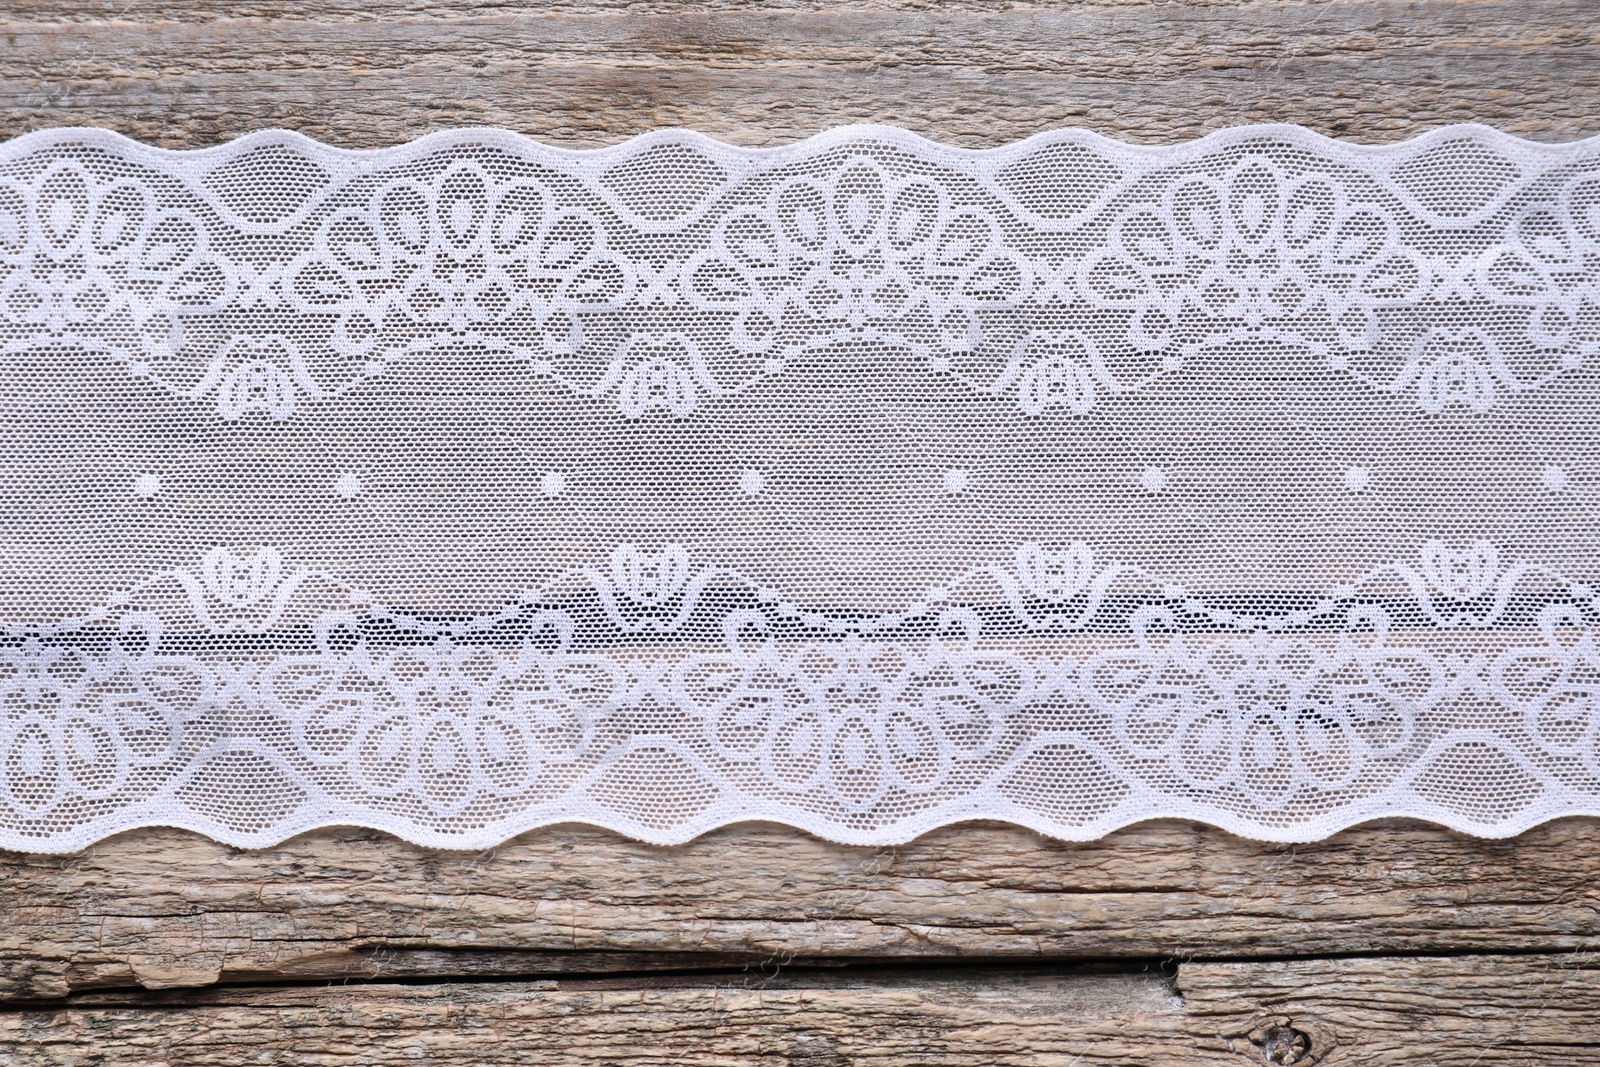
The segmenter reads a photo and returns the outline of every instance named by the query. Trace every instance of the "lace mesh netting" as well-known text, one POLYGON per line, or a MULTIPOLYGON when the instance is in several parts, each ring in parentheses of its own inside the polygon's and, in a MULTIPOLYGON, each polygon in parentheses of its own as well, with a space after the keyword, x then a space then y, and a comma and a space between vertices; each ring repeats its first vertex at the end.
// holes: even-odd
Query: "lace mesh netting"
POLYGON ((1554 147, 1460 126, 1382 149, 1341 144, 1293 127, 1244 127, 1171 148, 1139 148, 1068 130, 982 153, 945 147, 892 128, 848 127, 781 149, 749 151, 670 131, 598 151, 563 151, 498 131, 458 130, 379 152, 347 152, 274 131, 205 151, 167 153, 94 129, 33 133, 0 146, 0 491, 0 847, 66 851, 135 825, 178 824, 236 844, 266 844, 319 824, 367 824, 431 846, 484 847, 537 824, 577 820, 666 843, 736 820, 771 819, 846 842, 898 842, 950 821, 992 817, 1079 839, 1157 815, 1200 819, 1252 837, 1304 841, 1376 815, 1412 815, 1495 836, 1565 813, 1600 813, 1597 501, 1600 497, 1600 139, 1554 147))

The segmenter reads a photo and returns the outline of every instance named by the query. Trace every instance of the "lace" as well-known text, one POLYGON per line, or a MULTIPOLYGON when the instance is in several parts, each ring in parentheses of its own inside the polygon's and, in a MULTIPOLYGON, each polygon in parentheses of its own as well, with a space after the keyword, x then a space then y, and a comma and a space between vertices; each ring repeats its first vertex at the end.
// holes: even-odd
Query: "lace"
POLYGON ((1254 838, 1307 841, 1374 816, 1413 815, 1486 836, 1600 808, 1600 561, 1593 521, 1600 488, 1600 139, 1551 147, 1464 125, 1384 148, 1343 144, 1295 127, 1261 126, 1151 149, 1066 130, 975 153, 886 127, 845 127, 782 149, 743 150, 677 131, 577 153, 492 130, 451 131, 380 152, 347 152, 274 131, 199 152, 163 152, 96 129, 29 133, 0 147, 0 413, 5 429, 0 587, 0 848, 63 852, 133 826, 176 825, 251 846, 331 823, 374 826, 426 845, 481 849, 534 826, 576 820, 667 843, 740 819, 776 820, 839 841, 889 844, 962 819, 1001 819, 1077 840, 1155 816, 1199 819, 1254 838))

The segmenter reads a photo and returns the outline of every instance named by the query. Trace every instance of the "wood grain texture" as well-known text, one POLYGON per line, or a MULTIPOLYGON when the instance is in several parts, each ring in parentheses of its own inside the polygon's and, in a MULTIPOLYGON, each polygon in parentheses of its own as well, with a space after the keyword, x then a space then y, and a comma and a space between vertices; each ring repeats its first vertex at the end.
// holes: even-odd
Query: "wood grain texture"
POLYGON ((1324 1065, 1474 1067, 1487 1063, 1548 1066, 1600 1063, 1592 1032, 1600 1005, 1600 960, 1568 955, 1180 964, 1171 979, 1154 973, 1092 974, 1032 969, 836 976, 797 971, 735 980, 695 977, 643 987, 634 979, 603 979, 420 986, 377 984, 315 989, 228 989, 166 994, 89 994, 65 1005, 0 1016, 0 1034, 32 1064, 226 1067, 250 1064, 458 1064, 507 1063, 829 1067, 957 1063, 1070 1067, 1315 1063, 1324 1065))
POLYGON ((1600 35, 1589 0, 1438 0, 1308 3, 816 4, 480 5, 228 2, 202 5, 156 0, 126 3, 14 0, 0 33, 0 134, 65 124, 102 125, 172 148, 214 144, 265 125, 285 126, 345 147, 386 145, 451 125, 499 125, 568 145, 611 143, 652 128, 685 125, 743 144, 781 144, 849 120, 898 124, 961 146, 993 145, 1069 123, 1133 141, 1172 141, 1240 122, 1293 121, 1358 140, 1388 141, 1453 121, 1483 121, 1529 137, 1560 140, 1600 131, 1600 35))
POLYGON ((1063 843, 1002 825, 952 827, 890 850, 835 846, 779 827, 735 826, 670 849, 644 845, 580 826, 537 831, 484 854, 444 853, 410 846, 372 831, 319 831, 258 852, 229 848, 177 830, 120 834, 75 857, 5 855, 0 865, 0 995, 26 1000, 103 987, 169 988, 222 982, 527 975, 916 961, 1248 958, 1355 954, 1583 950, 1600 945, 1600 820, 1565 820, 1507 841, 1486 841, 1407 821, 1372 824, 1312 845, 1284 846, 1247 841, 1195 824, 1156 821, 1086 844, 1063 843))
MULTIPOLYGON (((250 852, 161 828, 121 835, 73 857, 0 856, 0 1067, 40 1064, 765 1064, 810 1067, 892 1064, 1439 1064, 1600 1064, 1600 820, 1566 820, 1507 841, 1482 841, 1413 823, 1373 823, 1311 846, 1266 846, 1186 823, 1149 823, 1079 846, 992 824, 949 828, 897 849, 847 849, 767 825, 730 828, 677 848, 651 848, 578 826, 539 831, 484 854, 434 853, 364 830, 327 830, 250 852)), ((1600 28, 1592 0, 1221 0, 1024 3, 905 0, 644 2, 372 0, 9 0, 0 11, 0 137, 67 123, 103 126, 167 147, 205 147, 265 126, 284 126, 348 148, 394 144, 443 127, 495 124, 568 146, 608 144, 659 126, 688 126, 747 146, 786 143, 846 121, 894 123, 960 146, 986 147, 1066 124, 1137 142, 1168 143, 1232 124, 1282 120, 1363 142, 1394 141, 1452 121, 1481 121, 1542 141, 1600 134, 1600 28)))

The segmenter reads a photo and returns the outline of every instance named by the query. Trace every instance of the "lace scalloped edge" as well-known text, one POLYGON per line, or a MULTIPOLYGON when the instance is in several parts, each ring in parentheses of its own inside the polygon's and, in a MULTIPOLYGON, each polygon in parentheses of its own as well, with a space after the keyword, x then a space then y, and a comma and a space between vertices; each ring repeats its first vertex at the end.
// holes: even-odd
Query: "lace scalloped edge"
POLYGON ((1437 805, 1390 807, 1380 802, 1358 805, 1336 818, 1275 830, 1249 819, 1197 805, 1131 805, 1113 817, 1081 825, 1065 825, 1019 811, 962 810, 905 820, 886 831, 849 832, 828 819, 767 811, 735 812, 665 832, 625 818, 565 813, 509 819, 469 834, 453 834, 335 812, 286 821, 263 833, 238 832, 204 817, 122 817, 81 827, 68 835, 46 839, 0 834, 0 850, 54 856, 79 852, 113 836, 145 830, 171 829, 195 834, 229 847, 255 849, 274 847, 297 837, 328 830, 372 830, 425 849, 470 852, 490 850, 519 837, 555 827, 574 826, 596 829, 653 846, 679 846, 723 829, 742 827, 776 826, 849 848, 901 846, 938 831, 995 824, 1017 827, 1054 840, 1076 843, 1096 841, 1123 830, 1154 822, 1175 821, 1203 824, 1243 840, 1280 844, 1311 844, 1363 825, 1394 820, 1415 821, 1485 840, 1510 839, 1545 824, 1571 818, 1600 818, 1600 801, 1583 797, 1583 802, 1568 805, 1556 800, 1518 813, 1515 818, 1492 823, 1477 821, 1437 805))
POLYGON ((450 127, 382 147, 351 148, 330 144, 294 130, 275 128, 254 130, 218 144, 192 148, 171 148, 150 144, 105 127, 55 127, 21 133, 0 142, 0 149, 17 151, 60 142, 81 143, 92 138, 154 154, 178 157, 197 157, 241 152, 264 144, 289 143, 337 156, 361 158, 408 150, 418 153, 465 142, 512 143, 575 157, 627 154, 658 143, 688 141, 733 155, 774 157, 784 153, 805 154, 864 137, 891 140, 961 156, 979 156, 1019 152, 1072 139, 1118 150, 1159 155, 1231 143, 1237 138, 1277 135, 1309 140, 1323 148, 1357 155, 1413 150, 1464 136, 1479 137, 1503 145, 1558 154, 1600 145, 1600 134, 1559 142, 1539 141, 1508 133, 1486 123, 1449 123, 1393 141, 1369 143, 1329 136, 1307 126, 1289 123, 1242 124, 1220 128, 1183 141, 1163 143, 1132 142, 1077 126, 1045 130, 998 145, 975 147, 953 145, 900 126, 868 123, 839 125, 780 145, 741 145, 689 128, 666 127, 643 132, 610 144, 585 147, 565 146, 499 127, 450 127))

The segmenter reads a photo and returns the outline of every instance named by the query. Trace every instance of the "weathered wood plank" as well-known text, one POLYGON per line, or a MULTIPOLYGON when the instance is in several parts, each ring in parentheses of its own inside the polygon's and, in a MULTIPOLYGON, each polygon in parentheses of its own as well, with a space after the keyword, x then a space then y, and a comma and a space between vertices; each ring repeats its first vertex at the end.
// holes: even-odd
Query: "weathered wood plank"
POLYGON ((1284 846, 1241 840, 1203 825, 1151 822, 1084 845, 1060 842, 1005 826, 955 826, 891 850, 836 846, 779 827, 737 826, 670 849, 643 845, 592 829, 565 826, 532 833, 485 854, 435 853, 366 830, 321 831, 260 851, 232 849, 180 831, 155 830, 119 835, 77 856, 0 856, 0 991, 14 1000, 113 986, 179 987, 229 981, 539 974, 961 957, 976 959, 1217 958, 1425 952, 1580 949, 1600 939, 1600 820, 1565 820, 1508 841, 1482 841, 1417 823, 1375 823, 1312 845, 1284 846))
POLYGON ((170 147, 212 144, 269 124, 291 127, 342 146, 388 145, 440 127, 493 124, 570 144, 610 143, 657 126, 690 126, 745 144, 782 143, 848 120, 896 123, 963 146, 996 144, 1057 125, 1084 125, 1128 140, 1168 141, 1241 122, 1294 121, 1356 139, 1388 140, 1451 121, 1484 121, 1533 137, 1560 139, 1600 132, 1600 38, 1582 0, 1484 3, 1450 0, 1295 3, 1016 6, 969 4, 895 10, 879 4, 705 9, 682 1, 614 11, 570 5, 536 10, 475 5, 447 18, 438 8, 395 2, 357 19, 349 7, 287 7, 301 18, 259 18, 263 4, 238 3, 202 21, 199 6, 151 0, 132 6, 29 1, 0 23, 0 134, 63 124, 100 124, 170 147))
MULTIPOLYGON (((1566 820, 1499 843, 1409 823, 1375 823, 1314 845, 1270 846, 1177 822, 1148 824, 1078 846, 1002 826, 953 827, 896 849, 843 849, 776 827, 740 826, 667 850, 572 826, 538 832, 481 855, 429 852, 369 831, 324 831, 251 853, 165 829, 124 834, 74 857, 0 857, 0 1064, 460 1063, 889 1064, 1576 1064, 1600 1062, 1600 984, 1592 951, 1600 932, 1600 820, 1566 820), (372 985, 226 988, 214 982, 376 982, 372 985), (544 980, 406 985, 396 981, 487 977, 544 980), (1121 972, 1084 971, 1072 960, 1128 960, 1121 972)), ((609 144, 656 126, 690 126, 744 145, 783 143, 846 121, 892 122, 962 146, 990 146, 1058 125, 1081 125, 1132 141, 1169 142, 1240 122, 1289 121, 1358 140, 1389 141, 1450 121, 1479 121, 1547 141, 1600 133, 1600 36, 1589 0, 1441 0, 1012 2, 657 0, 439 3, 435 0, 216 0, 10 0, 0 18, 0 137, 59 124, 103 125, 167 147, 202 147, 272 124, 352 147, 392 144, 444 126, 500 125, 568 145, 609 144)))
POLYGON ((481 1063, 740 1065, 815 1067, 922 1064, 1023 1065, 1179 1065, 1290 1063, 1383 1065, 1600 1064, 1600 1047, 1592 1043, 1600 999, 1600 965, 1592 955, 1504 957, 1468 956, 1179 965, 1174 982, 1155 974, 1085 974, 1062 970, 978 970, 846 975, 707 976, 667 981, 625 979, 419 986, 381 984, 323 988, 240 988, 164 994, 88 994, 67 1005, 0 1014, 0 1037, 29 1064, 165 1065, 481 1063))
MULTIPOLYGON (((6 8, 18 22, 214 22, 235 19, 329 22, 454 19, 466 12, 526 17, 554 14, 593 14, 636 15, 717 12, 749 13, 753 10, 797 12, 838 12, 861 11, 922 13, 937 11, 966 11, 1021 16, 1036 12, 1174 7, 1173 0, 543 0, 469 0, 460 4, 442 0, 220 0, 202 5, 186 4, 179 0, 10 0, 6 8)), ((1183 0, 1182 8, 1227 10, 1255 8, 1263 0, 1183 0)), ((1368 3, 1372 0, 1277 0, 1310 7, 1368 3)))

